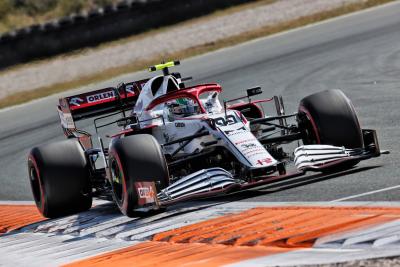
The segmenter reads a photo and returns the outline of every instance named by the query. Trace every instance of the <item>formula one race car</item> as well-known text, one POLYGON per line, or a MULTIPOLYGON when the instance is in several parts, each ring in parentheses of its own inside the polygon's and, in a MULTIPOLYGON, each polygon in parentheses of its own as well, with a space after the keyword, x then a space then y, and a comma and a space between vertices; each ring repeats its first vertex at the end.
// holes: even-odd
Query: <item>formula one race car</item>
POLYGON ((133 217, 137 212, 156 210, 180 201, 229 193, 303 175, 308 171, 333 171, 352 167, 361 160, 379 156, 381 152, 379 148, 375 130, 361 129, 357 116, 350 100, 339 90, 328 90, 302 98, 297 113, 286 114, 281 96, 258 100, 250 99, 262 93, 261 87, 248 88, 245 96, 220 103, 218 97, 222 90, 219 84, 204 84, 188 87, 183 83, 191 78, 182 78, 180 73, 170 73, 169 68, 180 63, 176 61, 153 66, 150 71, 162 70, 163 74, 149 79, 120 84, 117 88, 112 87, 60 99, 58 109, 62 128, 68 140, 33 148, 30 153, 28 163, 30 181, 35 201, 41 213, 47 217, 56 217, 87 210, 92 206, 92 197, 113 199, 123 214, 133 217), (91 134, 77 127, 77 121, 94 117, 94 126, 98 139, 93 139, 91 134), (274 102, 277 115, 265 115, 262 106, 263 102, 274 102), (284 150, 282 146, 295 141, 303 144, 290 153, 284 150), (104 138, 99 131, 109 129, 114 124, 121 129, 104 138), (296 168, 290 173, 286 171, 288 162, 293 162, 296 168))

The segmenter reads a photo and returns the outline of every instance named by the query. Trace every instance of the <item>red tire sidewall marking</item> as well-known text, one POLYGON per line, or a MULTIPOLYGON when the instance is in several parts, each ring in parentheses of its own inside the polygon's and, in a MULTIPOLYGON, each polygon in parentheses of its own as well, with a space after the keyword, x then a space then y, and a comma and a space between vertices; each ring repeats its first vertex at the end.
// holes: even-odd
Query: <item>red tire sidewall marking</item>
POLYGON ((41 213, 44 214, 45 208, 45 191, 42 182, 39 169, 36 161, 33 155, 29 155, 28 159, 34 167, 35 171, 36 172, 39 185, 40 193, 41 194, 40 199, 40 207, 38 207, 41 213))
MULTIPOLYGON (((114 159, 115 159, 121 174, 122 174, 123 193, 122 207, 119 207, 125 211, 127 211, 128 207, 128 199, 127 184, 125 178, 126 177, 119 157, 117 153, 113 150, 112 149, 109 153, 110 156, 114 159)), ((110 176, 111 174, 111 169, 110 170, 110 176)), ((111 177, 110 177, 111 179, 113 178, 111 177)), ((111 181, 110 181, 111 183, 113 182, 111 181)), ((117 203, 118 205, 120 204, 118 203, 117 203)), ((111 166, 109 167, 111 168, 111 166)))
POLYGON ((306 114, 307 117, 310 121, 316 137, 318 145, 319 144, 321 144, 320 135, 319 137, 318 129, 313 118, 310 113, 305 107, 301 106, 299 107, 299 111, 300 111, 306 114))

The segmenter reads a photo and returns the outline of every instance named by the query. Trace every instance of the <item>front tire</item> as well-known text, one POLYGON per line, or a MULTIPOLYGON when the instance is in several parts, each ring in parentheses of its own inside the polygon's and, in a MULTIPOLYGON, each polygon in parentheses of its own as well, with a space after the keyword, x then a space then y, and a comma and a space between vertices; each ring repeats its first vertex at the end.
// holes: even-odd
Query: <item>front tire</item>
POLYGON ((78 141, 74 140, 67 140, 59 142, 53 143, 38 147, 32 149, 28 158, 28 169, 30 182, 33 195, 36 205, 43 216, 49 218, 54 218, 66 215, 73 214, 90 209, 92 204, 92 200, 89 173, 89 166, 83 150, 78 141))
MULTIPOLYGON (((169 177, 167 165, 159 144, 153 136, 146 134, 140 134, 117 139, 112 142, 109 152, 109 176, 114 200, 122 213, 130 217, 135 216, 135 209, 146 206, 145 199, 139 196, 138 187, 141 186, 151 191, 155 190, 157 192, 152 192, 155 201, 156 199, 156 194, 169 185, 169 177)), ((148 202, 150 206, 157 206, 157 203, 148 202)))
POLYGON ((346 148, 363 148, 363 137, 357 115, 351 102, 341 90, 336 89, 334 90, 327 90, 308 96, 301 100, 299 108, 299 126, 303 133, 303 144, 324 144, 336 146, 343 146, 346 148))

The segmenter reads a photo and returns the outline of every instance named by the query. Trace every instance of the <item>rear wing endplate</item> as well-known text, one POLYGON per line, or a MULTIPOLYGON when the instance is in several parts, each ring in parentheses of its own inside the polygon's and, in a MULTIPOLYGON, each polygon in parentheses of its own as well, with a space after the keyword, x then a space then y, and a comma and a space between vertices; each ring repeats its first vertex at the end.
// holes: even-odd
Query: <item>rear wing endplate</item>
POLYGON ((94 117, 113 112, 119 110, 133 108, 141 90, 144 85, 148 80, 148 79, 125 83, 125 89, 122 87, 117 88, 111 87, 101 89, 89 92, 71 96, 59 99, 58 111, 63 128, 72 130, 76 129, 75 122, 80 120, 94 117))

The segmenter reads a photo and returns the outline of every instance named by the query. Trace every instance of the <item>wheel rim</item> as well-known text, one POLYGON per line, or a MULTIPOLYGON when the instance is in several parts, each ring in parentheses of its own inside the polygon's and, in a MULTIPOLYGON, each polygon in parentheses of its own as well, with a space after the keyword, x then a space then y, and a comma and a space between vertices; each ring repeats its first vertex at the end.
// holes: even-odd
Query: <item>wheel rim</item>
POLYGON ((319 137, 316 131, 316 129, 312 122, 312 120, 311 115, 307 114, 303 109, 299 114, 299 124, 300 128, 303 133, 303 142, 305 145, 312 144, 319 144, 319 137))
POLYGON ((111 182, 114 196, 118 204, 122 204, 123 202, 124 195, 123 192, 123 175, 116 160, 114 158, 111 163, 111 182))
POLYGON ((31 165, 29 169, 29 176, 31 184, 33 194, 35 202, 39 204, 38 205, 39 207, 41 204, 41 193, 39 177, 37 171, 34 166, 31 165))
POLYGON ((307 144, 318 144, 318 143, 315 132, 310 121, 306 120, 306 122, 304 122, 305 127, 302 129, 304 130, 305 142, 307 144))

